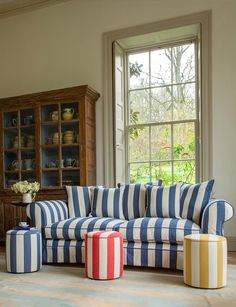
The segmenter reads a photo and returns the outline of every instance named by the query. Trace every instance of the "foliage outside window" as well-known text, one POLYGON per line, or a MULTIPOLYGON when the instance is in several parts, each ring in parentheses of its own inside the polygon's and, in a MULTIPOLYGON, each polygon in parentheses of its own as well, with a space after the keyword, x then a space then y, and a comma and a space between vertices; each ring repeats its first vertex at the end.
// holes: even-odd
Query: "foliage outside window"
POLYGON ((197 159, 198 113, 198 108, 196 96, 197 89, 196 62, 196 50, 194 41, 165 48, 151 49, 144 52, 128 53, 128 102, 127 107, 128 117, 126 126, 127 130, 128 158, 128 175, 130 182, 143 182, 154 181, 162 177, 164 184, 169 184, 180 181, 195 182, 197 177, 196 172, 197 159))

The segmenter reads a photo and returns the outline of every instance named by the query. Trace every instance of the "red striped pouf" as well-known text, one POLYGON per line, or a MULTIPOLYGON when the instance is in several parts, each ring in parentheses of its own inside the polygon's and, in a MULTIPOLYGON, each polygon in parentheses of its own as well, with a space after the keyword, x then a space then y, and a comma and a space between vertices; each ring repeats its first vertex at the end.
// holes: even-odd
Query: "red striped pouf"
POLYGON ((86 234, 85 245, 85 262, 86 274, 88 278, 100 280, 106 280, 118 278, 122 276, 123 272, 123 239, 121 234, 117 232, 113 231, 94 231, 86 234))

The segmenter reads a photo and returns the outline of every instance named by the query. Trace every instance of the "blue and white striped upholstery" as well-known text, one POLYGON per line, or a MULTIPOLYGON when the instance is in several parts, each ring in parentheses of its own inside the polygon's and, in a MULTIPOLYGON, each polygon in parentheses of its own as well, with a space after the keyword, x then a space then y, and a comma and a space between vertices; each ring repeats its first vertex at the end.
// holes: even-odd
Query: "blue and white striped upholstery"
POLYGON ((212 189, 214 184, 214 180, 210 180, 202 183, 192 184, 188 184, 186 183, 182 185, 181 189, 180 210, 182 219, 183 218, 191 220, 200 225, 201 212, 202 212, 205 207, 208 203, 211 196, 212 189))
POLYGON ((118 183, 118 186, 121 190, 122 195, 123 199, 123 213, 126 220, 130 220, 136 218, 144 217, 147 204, 147 186, 161 186, 162 182, 161 178, 156 182, 152 182, 144 184, 126 184, 118 183))
POLYGON ((42 262, 42 246, 41 233, 35 229, 29 230, 9 230, 6 234, 6 255, 7 271, 13 273, 27 273, 37 271, 41 268, 42 262))
POLYGON ((69 216, 70 218, 79 217, 85 217, 89 215, 91 208, 91 188, 93 187, 72 186, 65 186, 68 198, 68 204, 69 216))
POLYGON ((224 235, 224 224, 227 220, 231 219, 234 214, 234 210, 232 206, 229 203, 222 199, 211 199, 203 211, 201 222, 201 226, 203 233, 220 235, 224 235))
POLYGON ((146 204, 146 185, 144 184, 126 184, 120 187, 123 198, 123 213, 126 220, 130 220, 136 218, 143 217, 145 212, 146 204))
POLYGON ((53 200, 49 201, 42 201, 29 204, 26 209, 27 215, 32 221, 33 226, 40 230, 43 226, 49 225, 58 221, 68 219, 68 209, 66 203, 62 201, 58 200, 52 201, 53 200))
POLYGON ((172 244, 158 243, 144 243, 124 242, 124 265, 137 266, 148 267, 152 267, 169 268, 175 270, 183 270, 183 245, 172 244))
POLYGON ((155 186, 147 186, 147 205, 146 214, 144 214, 148 217, 152 217, 175 218, 179 218, 180 216, 180 190, 182 183, 180 183, 170 186, 161 187, 155 186))
POLYGON ((124 219, 122 204, 122 196, 121 189, 117 188, 94 188, 93 191, 92 211, 91 213, 93 217, 109 217, 119 219, 124 219))
POLYGON ((84 240, 87 232, 98 230, 98 231, 103 230, 116 230, 124 221, 116 219, 110 218, 88 217, 83 218, 73 218, 62 221, 57 222, 46 226, 43 231, 45 238, 56 239, 75 240, 73 239, 80 240, 84 240))
POLYGON ((85 241, 69 240, 46 240, 44 241, 43 252, 43 263, 77 263, 82 264, 80 263, 85 263, 85 241))
MULTIPOLYGON (((144 243, 124 242, 123 247, 123 253, 124 265, 138 266, 157 267, 168 268, 182 270, 183 268, 183 245, 170 244, 160 243, 144 243)), ((46 240, 43 252, 43 263, 85 263, 85 241, 67 240, 46 240)))
POLYGON ((191 221, 183 219, 161 218, 148 218, 147 217, 131 220, 120 225, 118 231, 122 234, 124 241, 135 242, 149 242, 164 243, 183 244, 184 236, 190 234, 195 233, 199 234, 201 231, 200 227, 191 221))

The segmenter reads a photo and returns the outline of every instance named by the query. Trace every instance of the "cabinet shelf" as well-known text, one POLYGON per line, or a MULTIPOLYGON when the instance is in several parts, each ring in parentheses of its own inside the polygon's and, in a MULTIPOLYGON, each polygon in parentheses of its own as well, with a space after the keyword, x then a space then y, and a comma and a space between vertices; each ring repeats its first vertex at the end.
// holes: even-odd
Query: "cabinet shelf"
POLYGON ((42 168, 42 171, 45 172, 52 172, 57 171, 60 169, 58 168, 42 168))

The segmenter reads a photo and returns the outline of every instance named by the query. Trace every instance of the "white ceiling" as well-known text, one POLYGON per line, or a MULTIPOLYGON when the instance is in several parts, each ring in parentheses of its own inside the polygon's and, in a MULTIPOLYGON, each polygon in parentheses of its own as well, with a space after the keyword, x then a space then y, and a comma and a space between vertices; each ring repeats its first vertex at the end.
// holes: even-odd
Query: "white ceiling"
POLYGON ((39 7, 44 6, 55 4, 64 1, 69 1, 67 0, 0 0, 0 17, 2 17, 13 14, 20 13, 26 10, 33 9, 35 9, 39 7))

